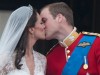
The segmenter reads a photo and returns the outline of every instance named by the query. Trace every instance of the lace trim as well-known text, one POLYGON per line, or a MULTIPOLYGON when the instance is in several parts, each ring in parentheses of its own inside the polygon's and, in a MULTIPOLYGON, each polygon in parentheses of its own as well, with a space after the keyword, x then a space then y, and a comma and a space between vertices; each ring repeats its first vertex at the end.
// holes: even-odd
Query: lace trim
MULTIPOLYGON (((46 62, 47 64, 46 57, 45 56, 35 51, 33 51, 34 58, 35 66, 34 75, 45 75, 46 71, 46 62)), ((4 68, 4 69, 0 71, 0 75, 6 75, 10 73, 10 74, 10 75, 14 75, 13 74, 15 70, 18 72, 15 67, 14 64, 15 56, 12 57, 12 58, 7 64, 4 68), (11 73, 9 72, 13 72, 11 73)), ((22 70, 23 71, 27 72, 27 74, 29 74, 28 67, 26 65, 24 60, 20 63, 23 63, 22 70)), ((23 56, 23 58, 24 58, 24 57, 23 56)), ((18 73, 18 75, 19 75, 19 74, 18 73)))

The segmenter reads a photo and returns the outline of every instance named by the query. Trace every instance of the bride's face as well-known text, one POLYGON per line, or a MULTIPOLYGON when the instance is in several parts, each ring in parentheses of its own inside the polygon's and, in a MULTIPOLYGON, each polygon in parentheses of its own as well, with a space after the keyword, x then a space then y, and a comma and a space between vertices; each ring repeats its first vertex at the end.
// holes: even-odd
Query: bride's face
POLYGON ((45 39, 45 27, 43 23, 39 14, 37 14, 37 20, 35 24, 34 31, 34 37, 36 37, 38 39, 45 39))

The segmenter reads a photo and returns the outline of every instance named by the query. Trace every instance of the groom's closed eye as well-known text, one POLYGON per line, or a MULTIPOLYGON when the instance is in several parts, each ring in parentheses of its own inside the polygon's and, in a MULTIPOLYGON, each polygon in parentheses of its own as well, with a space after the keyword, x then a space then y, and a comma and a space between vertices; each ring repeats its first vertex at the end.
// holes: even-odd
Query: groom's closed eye
POLYGON ((42 18, 42 22, 45 23, 46 23, 47 19, 46 18, 42 18))
POLYGON ((44 24, 43 20, 40 24, 42 24, 40 25, 44 24))

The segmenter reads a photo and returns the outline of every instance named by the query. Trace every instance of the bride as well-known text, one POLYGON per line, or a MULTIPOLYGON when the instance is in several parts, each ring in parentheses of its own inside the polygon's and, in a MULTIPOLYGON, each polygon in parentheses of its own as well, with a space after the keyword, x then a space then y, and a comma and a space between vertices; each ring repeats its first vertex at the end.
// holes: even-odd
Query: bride
POLYGON ((41 54, 33 50, 33 46, 39 38, 40 39, 45 39, 45 29, 44 31, 45 26, 43 24, 41 20, 41 18, 37 12, 30 6, 23 6, 19 8, 14 11, 10 16, 6 25, 3 33, 0 40, 0 75, 45 75, 46 64, 46 60, 45 56, 44 56, 41 54))

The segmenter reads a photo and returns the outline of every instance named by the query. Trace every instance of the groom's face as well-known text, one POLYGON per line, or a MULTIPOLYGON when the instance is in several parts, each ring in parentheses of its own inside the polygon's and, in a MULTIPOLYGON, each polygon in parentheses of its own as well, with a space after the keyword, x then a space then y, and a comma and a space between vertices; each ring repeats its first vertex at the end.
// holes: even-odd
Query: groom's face
POLYGON ((45 26, 46 36, 47 41, 48 40, 53 39, 55 39, 55 34, 58 30, 58 28, 56 18, 53 18, 53 17, 49 11, 49 9, 48 8, 44 8, 41 12, 40 15, 42 18, 42 20, 45 26))

